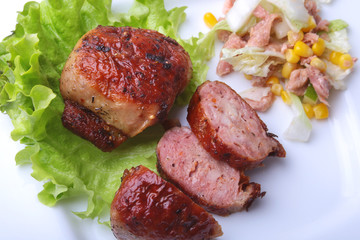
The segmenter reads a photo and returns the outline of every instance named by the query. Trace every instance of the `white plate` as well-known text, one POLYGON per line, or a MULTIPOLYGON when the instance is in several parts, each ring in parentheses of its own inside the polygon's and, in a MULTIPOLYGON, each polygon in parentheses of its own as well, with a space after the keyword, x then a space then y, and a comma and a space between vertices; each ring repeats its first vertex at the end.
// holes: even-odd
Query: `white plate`
MULTIPOLYGON (((348 90, 339 92, 333 91, 330 98, 331 109, 330 118, 324 121, 313 121, 313 133, 308 143, 288 142, 281 136, 292 116, 291 109, 278 99, 267 113, 260 115, 272 132, 279 135, 279 139, 287 151, 287 159, 269 159, 265 161, 265 167, 250 172, 253 181, 259 182, 267 193, 263 199, 256 200, 248 212, 237 213, 225 218, 216 217, 223 227, 224 235, 221 239, 227 240, 234 239, 277 239, 360 239, 360 105, 360 89, 359 62, 355 71, 348 80, 348 90)), ((81 220, 71 213, 71 210, 85 210, 84 200, 62 200, 56 207, 50 208, 43 205, 37 200, 37 194, 42 188, 42 184, 31 178, 31 166, 15 166, 14 155, 23 147, 10 139, 10 133, 13 128, 7 115, 0 114, 0 230, 0 239, 35 239, 39 240, 72 239, 114 239, 110 230, 92 220, 81 220)), ((181 29, 182 36, 186 38, 199 32, 208 30, 202 19, 203 14, 209 11, 220 17, 223 1, 209 0, 172 1, 166 1, 166 6, 185 5, 190 6, 186 11, 189 17, 181 29)), ((350 54, 359 57, 360 29, 358 23, 360 5, 358 1, 336 0, 330 5, 322 8, 322 16, 327 19, 341 18, 350 24, 349 40, 353 48, 350 54)), ((12 0, 2 4, 0 11, 0 38, 6 37, 14 27, 16 20, 16 12, 21 10, 25 0, 12 0)), ((239 91, 249 86, 240 74, 235 73, 221 79, 239 91)), ((218 56, 210 63, 209 80, 219 79, 214 72, 218 56)), ((120 0, 115 2, 117 9, 125 9, 129 5, 120 0)), ((182 123, 186 125, 183 110, 182 123)))

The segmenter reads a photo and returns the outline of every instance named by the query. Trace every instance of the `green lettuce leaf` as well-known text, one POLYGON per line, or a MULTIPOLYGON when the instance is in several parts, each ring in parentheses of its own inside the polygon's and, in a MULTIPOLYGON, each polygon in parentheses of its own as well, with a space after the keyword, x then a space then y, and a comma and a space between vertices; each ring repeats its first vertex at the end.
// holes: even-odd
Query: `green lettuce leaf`
POLYGON ((345 21, 340 19, 338 19, 330 21, 328 28, 329 31, 327 32, 334 32, 339 31, 348 27, 349 25, 345 21))
POLYGON ((99 25, 126 26, 154 29, 177 40, 190 54, 193 64, 193 78, 184 93, 178 97, 177 104, 187 104, 196 87, 205 80, 208 68, 206 63, 214 54, 215 31, 206 35, 201 33, 196 37, 184 40, 178 36, 178 28, 185 19, 185 7, 176 8, 166 11, 163 0, 135 0, 132 7, 128 13, 112 13, 111 8, 111 0, 45 0, 40 3, 34 2, 26 3, 22 12, 18 13, 18 23, 12 35, 5 38, 0 44, 0 110, 9 115, 14 126, 12 138, 27 146, 16 155, 16 164, 32 163, 32 176, 39 181, 44 182, 44 189, 38 195, 40 201, 48 206, 52 206, 62 199, 77 196, 84 196, 89 200, 86 211, 74 213, 83 218, 100 218, 101 214, 109 208, 114 195, 120 184, 122 174, 125 169, 142 164, 156 172, 156 162, 155 147, 164 130, 157 126, 151 127, 139 135, 127 141, 112 153, 105 153, 99 150, 90 143, 73 134, 62 126, 61 120, 64 104, 59 91, 59 80, 63 66, 76 42, 83 34, 99 25))

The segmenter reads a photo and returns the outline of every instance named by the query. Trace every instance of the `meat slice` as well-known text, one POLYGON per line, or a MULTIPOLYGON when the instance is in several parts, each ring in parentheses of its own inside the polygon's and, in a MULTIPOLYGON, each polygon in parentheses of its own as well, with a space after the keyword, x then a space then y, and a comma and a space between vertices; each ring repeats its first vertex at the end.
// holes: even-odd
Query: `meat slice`
POLYGON ((213 217, 172 184, 164 180, 150 170, 143 166, 139 166, 124 172, 121 185, 115 196, 111 206, 110 212, 112 231, 117 239, 128 240, 157 240, 190 239, 199 240, 215 238, 222 235, 221 227, 213 217))
MULTIPOLYGON (((64 67, 60 81, 60 89, 64 100, 70 100, 80 106, 87 109, 111 128, 115 128, 123 134, 123 138, 133 137, 155 123, 164 120, 179 93, 183 91, 192 76, 192 65, 188 53, 175 41, 155 31, 128 27, 109 27, 99 26, 84 35, 76 45, 64 67)), ((76 133, 92 142, 92 135, 96 134, 98 127, 88 129, 79 134, 80 129, 76 133)), ((112 147, 100 148, 104 151, 111 151, 112 147)), ((62 119, 71 119, 66 116, 62 119)), ((116 143, 112 148, 118 147, 116 143)), ((76 127, 76 123, 72 124, 76 127)))
POLYGON ((260 191, 260 185, 256 183, 249 183, 249 178, 245 176, 242 172, 230 166, 226 163, 215 159, 203 148, 198 140, 188 127, 175 127, 165 133, 159 142, 157 148, 158 165, 158 170, 160 174, 178 187, 195 201, 209 211, 221 215, 225 215, 248 208, 255 198, 264 196, 260 191))
POLYGON ((224 83, 216 81, 213 82, 207 81, 199 86, 192 98, 189 105, 187 119, 193 132, 200 141, 203 147, 216 159, 227 162, 232 166, 238 168, 251 168, 257 166, 268 156, 272 156, 285 157, 286 153, 283 147, 274 137, 275 135, 267 132, 267 127, 254 110, 232 89, 224 83))

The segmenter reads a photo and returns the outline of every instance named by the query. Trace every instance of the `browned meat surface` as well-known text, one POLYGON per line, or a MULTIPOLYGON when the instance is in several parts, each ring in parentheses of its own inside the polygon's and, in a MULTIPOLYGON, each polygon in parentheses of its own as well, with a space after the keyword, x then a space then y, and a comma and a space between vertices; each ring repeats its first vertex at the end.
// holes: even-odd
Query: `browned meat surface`
POLYGON ((76 103, 69 100, 65 100, 65 107, 64 112, 62 118, 63 125, 70 130, 81 137, 86 138, 96 146, 104 151, 109 151, 113 149, 118 146, 128 138, 121 132, 121 131, 114 127, 105 123, 102 119, 86 108, 76 103))
MULTIPOLYGON (((192 67, 189 55, 185 51, 176 41, 152 30, 138 29, 127 27, 107 27, 99 26, 86 34, 78 41, 63 70, 60 82, 60 88, 63 98, 71 101, 85 108, 102 119, 110 127, 117 128, 125 137, 133 137, 155 123, 164 120, 174 102, 175 98, 185 87, 189 81, 192 73, 192 67)), ((90 142, 98 127, 92 129, 83 129, 75 132, 90 142), (83 133, 78 133, 83 130, 83 133)), ((107 148, 101 150, 108 151, 112 149, 107 148)))
POLYGON ((260 185, 255 183, 249 183, 249 179, 240 171, 233 168, 225 162, 216 160, 203 148, 198 140, 188 127, 175 127, 165 133, 159 142, 157 148, 158 165, 158 170, 162 176, 177 186, 184 192, 188 194, 193 200, 201 205, 209 211, 221 215, 225 215, 248 208, 255 198, 264 196, 260 191, 260 185))
MULTIPOLYGON (((246 41, 242 40, 242 38, 236 34, 234 33, 232 33, 228 38, 223 47, 224 48, 229 48, 238 49, 242 48, 246 45, 246 41)), ((223 60, 220 60, 217 66, 216 72, 218 76, 223 76, 228 74, 232 72, 233 70, 233 66, 229 63, 223 60)), ((220 59, 222 56, 222 50, 220 53, 220 59)))
POLYGON ((124 172, 121 185, 113 200, 110 213, 112 230, 116 238, 120 240, 183 240, 192 239, 196 240, 211 239, 222 235, 221 227, 213 217, 178 189, 171 183, 167 182, 145 167, 140 166, 124 172))
POLYGON ((286 153, 282 145, 275 139, 273 134, 267 132, 267 127, 254 110, 235 91, 225 84, 217 81, 213 82, 207 81, 198 87, 189 104, 187 118, 193 132, 197 137, 204 148, 216 159, 227 162, 232 166, 238 168, 249 168, 254 167, 261 163, 267 156, 272 156, 285 157, 286 153))

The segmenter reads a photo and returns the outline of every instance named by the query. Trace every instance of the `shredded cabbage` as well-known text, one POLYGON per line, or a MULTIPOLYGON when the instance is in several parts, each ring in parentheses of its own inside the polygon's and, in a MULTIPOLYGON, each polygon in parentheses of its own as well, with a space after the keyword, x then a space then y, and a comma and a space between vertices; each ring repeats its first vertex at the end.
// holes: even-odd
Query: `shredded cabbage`
POLYGON ((303 28, 308 26, 308 21, 310 16, 304 5, 304 1, 302 0, 266 0, 269 2, 275 5, 284 15, 285 19, 289 26, 293 31, 298 32, 303 28))
POLYGON ((246 74, 256 76, 262 77, 266 77, 270 70, 269 66, 280 64, 285 62, 285 58, 284 55, 278 52, 266 50, 262 48, 256 47, 245 47, 240 49, 231 49, 225 48, 222 50, 223 56, 221 60, 224 60, 230 63, 233 67, 235 71, 240 71, 246 74))
POLYGON ((237 32, 242 28, 243 28, 248 21, 254 10, 259 4, 262 0, 237 0, 229 11, 226 16, 226 19, 230 27, 233 32, 237 32))
POLYGON ((295 94, 290 93, 291 101, 292 102, 291 107, 295 115, 287 129, 286 129, 284 133, 284 137, 289 140, 296 141, 305 142, 309 140, 311 133, 312 129, 312 125, 303 108, 301 101, 298 96, 294 95, 295 94))

